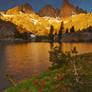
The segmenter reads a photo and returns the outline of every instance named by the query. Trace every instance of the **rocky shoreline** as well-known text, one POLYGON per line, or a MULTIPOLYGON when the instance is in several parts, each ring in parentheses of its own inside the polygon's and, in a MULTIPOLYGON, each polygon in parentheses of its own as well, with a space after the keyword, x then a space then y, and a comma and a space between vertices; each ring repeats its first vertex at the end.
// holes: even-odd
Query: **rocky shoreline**
MULTIPOLYGON (((63 34, 62 37, 61 42, 92 42, 92 32, 85 32, 79 31, 81 32, 67 33, 63 34)), ((9 37, 7 38, 3 38, 1 39, 0 37, 0 42, 50 42, 49 37, 47 36, 37 36, 37 37, 33 39, 29 38, 30 39, 16 38, 9 37)), ((52 41, 55 42, 59 42, 56 40, 52 41)))
MULTIPOLYGON (((23 42, 50 42, 49 38, 49 34, 47 35, 39 36, 34 34, 30 32, 28 32, 24 29, 23 28, 20 30, 25 30, 25 32, 23 33, 19 33, 19 32, 16 25, 8 21, 6 21, 0 20, 0 41, 7 41, 14 42, 18 41, 23 42)), ((89 27, 80 31, 75 32, 74 30, 74 32, 70 32, 66 33, 66 32, 62 34, 61 38, 61 42, 92 42, 92 27, 89 27)), ((57 40, 53 40, 53 42, 59 42, 57 40)), ((55 33, 53 36, 55 37, 55 33)))

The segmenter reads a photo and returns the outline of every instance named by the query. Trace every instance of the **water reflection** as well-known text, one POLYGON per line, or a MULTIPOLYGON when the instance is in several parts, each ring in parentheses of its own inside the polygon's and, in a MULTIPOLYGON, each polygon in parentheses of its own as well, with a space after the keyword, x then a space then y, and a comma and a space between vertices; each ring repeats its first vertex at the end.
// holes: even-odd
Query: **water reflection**
POLYGON ((25 79, 24 78, 35 73, 42 72, 46 70, 50 65, 51 67, 51 63, 49 61, 49 55, 48 51, 53 48, 53 47, 58 46, 61 48, 59 49, 64 51, 71 50, 75 45, 79 53, 80 54, 84 53, 88 53, 92 52, 92 43, 64 43, 60 44, 56 43, 28 43, 12 44, 1 44, 0 42, 0 91, 8 87, 9 87, 9 82, 5 78, 5 74, 10 74, 14 75, 14 76, 17 80, 21 79, 25 79))
POLYGON ((25 75, 28 74, 40 72, 46 70, 49 66, 50 64, 48 56, 49 56, 49 52, 48 54, 49 48, 49 44, 45 45, 44 43, 30 43, 28 44, 20 44, 22 45, 18 44, 20 45, 7 46, 6 51, 7 55, 6 59, 7 57, 7 62, 6 71, 11 73, 11 72, 17 76, 17 75, 23 77, 24 77, 24 73, 25 75))
POLYGON ((49 47, 53 48, 58 46, 61 50, 65 52, 65 51, 69 51, 75 47, 76 47, 77 50, 79 54, 87 53, 91 53, 92 51, 92 43, 58 43, 60 44, 56 43, 52 43, 54 44, 49 47))
POLYGON ((92 51, 92 43, 63 43, 62 46, 62 50, 64 51, 68 51, 72 49, 73 47, 77 47, 76 48, 79 54, 87 53, 91 53, 92 51))

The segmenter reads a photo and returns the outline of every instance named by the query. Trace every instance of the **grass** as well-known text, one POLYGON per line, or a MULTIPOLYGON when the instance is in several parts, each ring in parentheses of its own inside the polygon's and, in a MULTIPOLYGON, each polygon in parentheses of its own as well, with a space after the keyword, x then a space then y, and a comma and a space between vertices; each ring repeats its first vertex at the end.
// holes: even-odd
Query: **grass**
POLYGON ((49 69, 46 71, 42 73, 38 74, 36 74, 32 77, 28 79, 23 81, 16 86, 17 87, 12 87, 4 91, 5 92, 92 92, 92 60, 91 62, 92 58, 92 54, 85 54, 77 56, 80 58, 76 64, 79 77, 79 82, 76 82, 75 78, 76 76, 74 74, 73 67, 70 63, 67 65, 63 64, 62 66, 54 66, 49 69))

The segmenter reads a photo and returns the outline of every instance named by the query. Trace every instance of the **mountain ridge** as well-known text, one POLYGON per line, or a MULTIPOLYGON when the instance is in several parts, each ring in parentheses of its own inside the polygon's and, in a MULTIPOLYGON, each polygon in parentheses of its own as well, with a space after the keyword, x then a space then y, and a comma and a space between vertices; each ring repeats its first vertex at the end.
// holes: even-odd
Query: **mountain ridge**
POLYGON ((68 0, 63 0, 63 3, 60 9, 58 8, 54 8, 50 5, 45 5, 42 9, 37 12, 39 13, 35 13, 33 9, 32 10, 32 6, 28 3, 25 3, 19 6, 16 6, 10 9, 3 13, 10 15, 14 14, 12 15, 16 14, 15 15, 20 13, 33 14, 33 13, 39 15, 41 17, 46 17, 44 16, 51 17, 70 17, 70 16, 82 13, 88 13, 86 11, 81 8, 77 7, 79 6, 75 7, 71 4, 70 4, 68 0))
MULTIPOLYGON (((86 14, 85 12, 73 15, 70 14, 69 16, 65 17, 53 17, 53 15, 51 16, 49 15, 53 14, 51 12, 48 14, 49 16, 45 16, 45 15, 41 17, 35 13, 32 9, 32 5, 31 7, 30 5, 26 3, 20 6, 17 6, 9 10, 5 13, 1 12, 0 20, 1 19, 5 21, 8 21, 16 25, 17 26, 22 28, 26 30, 17 30, 21 33, 28 32, 32 32, 37 35, 48 35, 50 30, 50 27, 53 26, 54 28, 54 33, 58 33, 62 20, 64 23, 64 32, 67 29, 69 29, 69 31, 72 26, 76 27, 75 28, 75 31, 84 29, 88 27, 89 26, 87 25, 92 26, 92 13, 90 13, 86 14), (80 20, 81 18, 81 22, 80 20)), ((74 6, 71 5, 68 1, 69 0, 65 0, 63 4, 64 5, 68 6, 67 5, 67 4, 73 8, 75 10, 76 10, 74 6)), ((55 9, 50 5, 49 4, 47 9, 45 6, 45 9, 48 10, 48 8, 53 9, 52 10, 54 15, 55 16, 55 9)), ((81 8, 77 7, 77 9, 82 11, 81 8)), ((46 11, 45 14, 47 14, 46 11)), ((62 7, 64 7, 63 5, 62 7)), ((61 9, 62 11, 62 8, 61 9)), ((71 9, 70 10, 71 12, 71 9)))
MULTIPOLYGON (((18 26, 20 26, 26 29, 27 32, 32 32, 38 35, 48 35, 48 34, 50 30, 51 24, 54 28, 54 32, 55 30, 54 34, 56 31, 57 33, 60 27, 61 22, 63 21, 64 23, 64 29, 65 31, 68 27, 69 31, 72 26, 76 27, 75 28, 75 31, 84 29, 88 27, 88 26, 92 26, 92 13, 87 13, 89 14, 82 13, 75 16, 73 16, 66 18, 61 18, 45 17, 39 17, 38 15, 34 14, 30 14, 20 13, 22 14, 12 15, 6 15, 6 14, 1 16, 0 19, 2 19, 2 20, 11 22, 18 26)), ((19 32, 21 33, 25 32, 23 31, 19 32)))
POLYGON ((13 14, 19 14, 20 12, 29 14, 34 13, 34 12, 31 5, 29 3, 25 3, 19 6, 17 6, 6 11, 6 14, 10 15, 13 14))

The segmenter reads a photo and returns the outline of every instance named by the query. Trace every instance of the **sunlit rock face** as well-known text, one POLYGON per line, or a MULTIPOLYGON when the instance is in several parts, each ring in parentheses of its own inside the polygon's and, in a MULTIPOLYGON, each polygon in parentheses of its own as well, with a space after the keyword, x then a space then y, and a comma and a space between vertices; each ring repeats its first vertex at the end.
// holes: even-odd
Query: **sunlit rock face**
POLYGON ((32 6, 30 4, 26 3, 20 6, 20 10, 24 13, 26 13, 31 14, 35 12, 32 10, 32 6))
POLYGON ((60 11, 60 17, 68 17, 73 15, 76 14, 76 10, 73 5, 68 2, 68 0, 64 0, 60 11))
POLYGON ((86 11, 85 11, 81 8, 77 7, 79 6, 75 7, 71 4, 70 5, 69 0, 63 0, 63 2, 62 6, 60 10, 60 17, 70 17, 70 16, 82 13, 86 13, 86 11))
POLYGON ((59 14, 60 10, 58 8, 54 9, 51 5, 47 5, 41 9, 38 13, 39 16, 42 17, 46 16, 51 17, 55 17, 59 16, 59 14))
POLYGON ((7 14, 12 15, 10 14, 15 14, 24 13, 31 14, 35 12, 32 10, 32 6, 30 4, 26 3, 20 6, 17 6, 13 8, 8 10, 6 13, 7 14))
POLYGON ((59 7, 58 9, 57 7, 55 10, 55 17, 59 17, 60 11, 59 7))
POLYGON ((10 15, 14 14, 18 14, 20 10, 19 7, 20 6, 17 6, 13 8, 8 10, 8 11, 5 13, 10 15))

